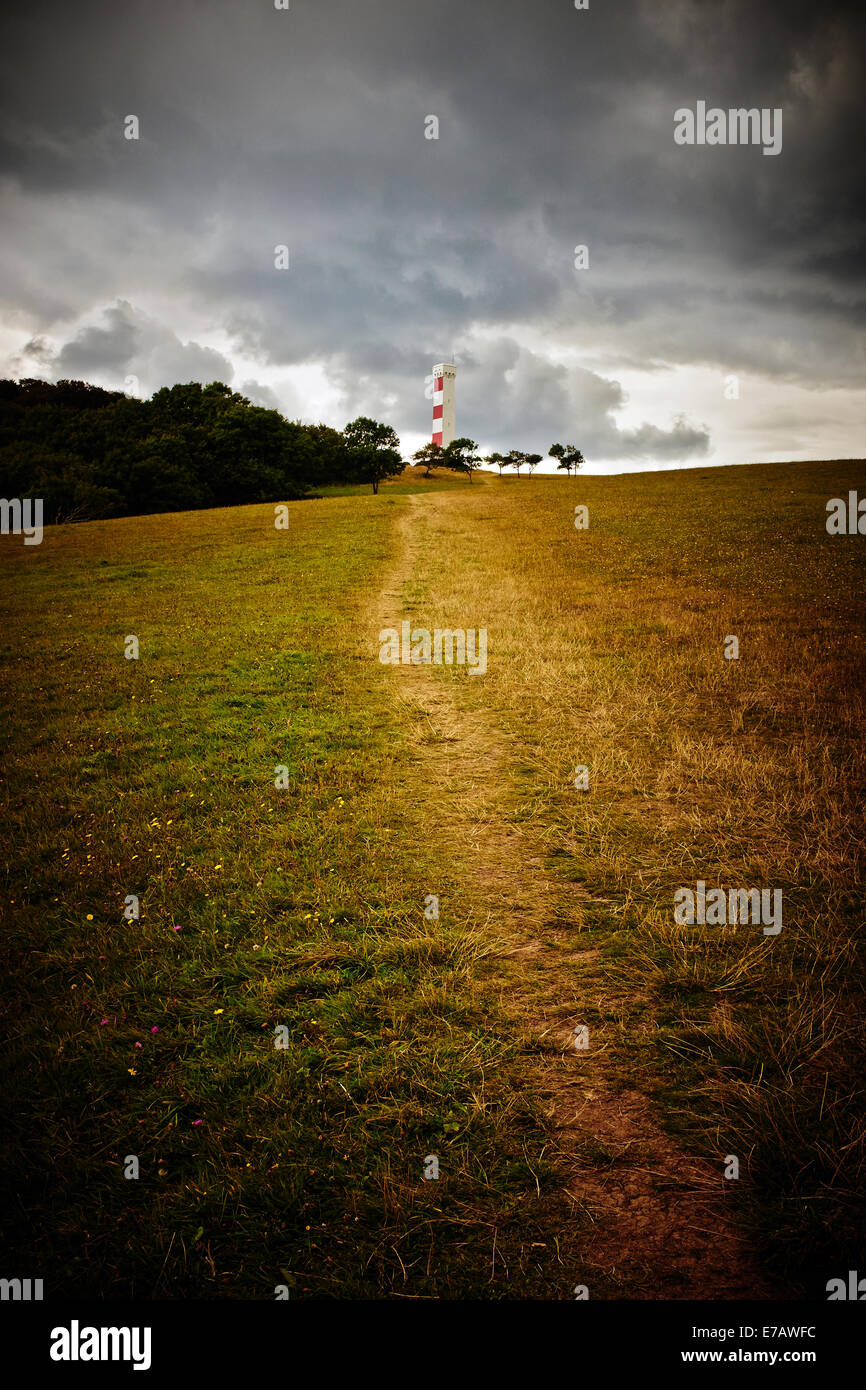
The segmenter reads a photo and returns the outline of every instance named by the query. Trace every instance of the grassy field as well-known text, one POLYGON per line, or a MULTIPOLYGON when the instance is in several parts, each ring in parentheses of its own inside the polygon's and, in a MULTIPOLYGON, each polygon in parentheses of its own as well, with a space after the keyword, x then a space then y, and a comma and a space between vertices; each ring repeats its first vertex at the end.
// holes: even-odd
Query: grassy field
POLYGON ((866 485, 866 464, 841 461, 594 478, 400 480, 380 491, 291 503, 289 531, 276 531, 270 506, 50 527, 40 548, 2 538, 3 868, 5 1272, 44 1278, 47 1294, 151 1297, 298 1298, 570 1298, 580 1283, 596 1298, 814 1295, 862 1258, 864 1010, 864 538, 827 535, 825 501, 866 485), (380 665, 378 631, 405 619, 429 628, 487 628, 488 670, 380 665), (701 879, 709 886, 782 888, 784 929, 676 925, 673 893, 701 879), (739 1157, 740 1179, 724 1181, 725 1156, 739 1157), (574 529, 575 505, 589 506, 589 530, 574 529), (574 789, 575 766, 588 768, 589 790, 574 789), (739 660, 723 656, 729 634, 739 637, 739 660), (439 897, 439 919, 424 917, 428 894, 439 897), (589 1050, 573 1047, 579 1025, 589 1028, 589 1050), (138 636, 139 659, 124 658, 127 636, 138 636), (128 895, 139 898, 139 919, 123 916, 128 895))

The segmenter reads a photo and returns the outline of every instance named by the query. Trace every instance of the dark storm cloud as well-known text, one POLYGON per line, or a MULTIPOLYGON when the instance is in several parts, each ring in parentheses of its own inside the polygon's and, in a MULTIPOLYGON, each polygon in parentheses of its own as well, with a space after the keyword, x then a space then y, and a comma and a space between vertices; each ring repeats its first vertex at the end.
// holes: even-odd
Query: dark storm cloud
POLYGON ((105 311, 102 322, 82 328, 61 350, 53 360, 54 375, 58 378, 83 378, 100 382, 132 376, 148 394, 166 382, 195 381, 205 384, 217 379, 225 380, 232 375, 232 366, 221 353, 197 343, 184 343, 166 326, 137 311, 128 303, 120 302, 105 311))
POLYGON ((238 388, 241 394, 248 399, 254 405, 270 409, 281 409, 281 404, 274 392, 267 386, 253 379, 249 379, 242 382, 238 388))
POLYGON ((58 370, 65 375, 86 375, 95 371, 112 370, 120 372, 125 370, 140 346, 141 330, 133 320, 130 305, 120 304, 106 310, 104 324, 87 327, 79 332, 73 340, 65 345, 57 359, 58 370))
POLYGON ((863 275, 862 22, 855 7, 799 3, 593 2, 585 13, 563 0, 377 0, 293 0, 290 11, 239 3, 40 4, 37 0, 8 21, 3 63, 4 136, 0 156, 13 232, 3 256, 5 303, 28 316, 25 336, 53 332, 64 341, 55 367, 84 374, 137 373, 146 383, 232 373, 225 359, 177 328, 173 305, 267 368, 319 361, 351 412, 387 413, 399 429, 426 430, 429 407, 422 386, 433 360, 459 350, 461 429, 497 448, 581 433, 582 447, 602 457, 681 458, 707 450, 706 429, 683 420, 619 430, 612 414, 625 403, 616 368, 699 365, 819 386, 860 384, 863 372, 863 275), (673 110, 701 99, 722 106, 783 107, 784 147, 776 159, 754 148, 681 148, 673 144, 673 110), (613 377, 564 367, 555 358, 570 347, 605 357, 613 377), (517 345, 523 329, 548 343, 546 355, 517 345), (140 116, 141 141, 122 139, 123 117, 140 116), (274 246, 290 245, 291 270, 274 270, 274 246), (590 246, 590 271, 572 266, 577 242, 590 246), (440 119, 439 141, 423 139, 428 114, 440 119), (91 326, 62 333, 84 314, 91 326))

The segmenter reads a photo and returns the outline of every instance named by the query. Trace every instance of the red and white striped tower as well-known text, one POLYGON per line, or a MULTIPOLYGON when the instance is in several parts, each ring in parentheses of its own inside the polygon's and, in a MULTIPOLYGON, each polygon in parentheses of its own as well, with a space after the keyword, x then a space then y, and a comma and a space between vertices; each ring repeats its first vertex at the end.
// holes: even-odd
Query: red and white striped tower
POLYGON ((433 417, 432 442, 446 448, 453 440, 456 434, 455 419, 455 389, 456 367, 453 363, 442 363, 433 367, 433 417))

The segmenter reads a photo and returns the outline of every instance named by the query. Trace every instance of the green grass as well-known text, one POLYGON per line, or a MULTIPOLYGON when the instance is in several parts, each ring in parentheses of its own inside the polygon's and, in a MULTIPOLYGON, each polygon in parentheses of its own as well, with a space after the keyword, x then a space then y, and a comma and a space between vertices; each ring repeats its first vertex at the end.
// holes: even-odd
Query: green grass
POLYGON ((372 497, 364 505, 338 500, 292 505, 290 533, 275 532, 268 507, 145 518, 51 530, 39 551, 2 546, 5 817, 2 923, 9 1042, 5 1057, 5 1266, 33 1270, 51 1295, 269 1298, 285 1282, 295 1296, 498 1296, 490 1275, 505 1260, 527 1291, 545 1295, 562 1283, 559 1264, 530 1247, 542 1211, 521 1219, 532 1171, 544 1175, 544 1133, 534 1106, 510 1085, 516 1047, 475 981, 484 946, 465 921, 424 922, 423 902, 434 876, 423 845, 408 835, 409 795, 404 737, 380 667, 359 641, 358 613, 388 552, 392 508, 372 497), (439 1156, 440 1181, 423 1180, 424 1159, 439 1156), (123 919, 126 895, 140 898, 140 920, 123 919), (140 659, 123 658, 127 633, 140 637, 140 659), (128 1154, 140 1160, 139 1180, 123 1178, 128 1154), (288 790, 274 789, 276 766, 289 768, 288 790), (278 1026, 288 1028, 288 1048, 274 1047, 278 1026))
MULTIPOLYGON (((409 469, 394 479, 383 482, 377 495, 385 501, 390 497, 432 492, 459 490, 472 485, 467 476, 445 471, 434 473, 427 479, 422 473, 416 474, 413 469, 409 469)), ((336 484, 317 488, 316 498, 372 496, 372 489, 370 484, 336 484)))

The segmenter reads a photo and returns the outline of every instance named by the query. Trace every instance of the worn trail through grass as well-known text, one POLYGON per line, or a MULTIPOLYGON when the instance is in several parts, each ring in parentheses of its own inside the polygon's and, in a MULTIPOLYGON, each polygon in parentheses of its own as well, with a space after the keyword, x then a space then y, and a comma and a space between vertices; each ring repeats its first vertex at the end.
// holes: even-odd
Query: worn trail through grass
MULTIPOLYGON (((547 873, 543 828, 520 820, 521 795, 513 772, 524 752, 516 735, 503 727, 496 708, 460 703, 466 686, 445 669, 422 664, 394 666, 397 697, 404 703, 414 745, 417 792, 429 845, 452 867, 462 905, 494 943, 489 963, 491 982, 526 1054, 525 1083, 541 1095, 550 1131, 550 1153, 579 1231, 575 1241, 590 1280, 589 1296, 713 1298, 772 1297, 771 1289, 726 1208, 721 1166, 685 1153, 661 1128, 655 1106, 641 1086, 623 1080, 609 1064, 605 1025, 592 1022, 585 1047, 579 1036, 588 1019, 635 1013, 648 1002, 622 968, 605 957, 602 948, 562 936, 576 897, 591 900, 603 914, 611 899, 595 897, 580 885, 559 883, 547 873)), ((408 496, 395 540, 395 560, 370 614, 371 627, 397 627, 410 609, 423 607, 425 596, 417 578, 421 553, 446 554, 442 516, 464 505, 462 496, 446 493, 423 498, 408 496)), ((443 916, 455 905, 442 901, 443 916)))

